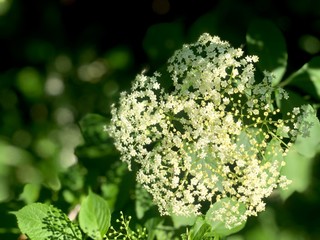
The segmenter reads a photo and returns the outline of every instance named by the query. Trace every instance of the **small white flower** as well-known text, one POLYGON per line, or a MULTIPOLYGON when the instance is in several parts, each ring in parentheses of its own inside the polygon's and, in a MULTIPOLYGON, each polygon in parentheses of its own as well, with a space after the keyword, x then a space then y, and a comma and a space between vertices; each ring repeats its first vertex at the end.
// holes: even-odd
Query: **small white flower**
POLYGON ((292 114, 298 115, 300 112, 300 108, 296 107, 294 107, 292 112, 294 113, 292 114))

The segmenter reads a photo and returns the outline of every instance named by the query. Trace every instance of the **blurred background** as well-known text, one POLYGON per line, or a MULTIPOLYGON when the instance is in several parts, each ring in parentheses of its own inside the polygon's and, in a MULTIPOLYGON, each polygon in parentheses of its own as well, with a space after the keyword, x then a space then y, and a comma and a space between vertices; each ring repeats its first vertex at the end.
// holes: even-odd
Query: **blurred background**
MULTIPOLYGON (((78 201, 86 186, 95 186, 105 197, 113 191, 117 184, 107 183, 106 176, 115 174, 106 159, 118 159, 117 153, 105 142, 109 141, 101 129, 110 116, 110 105, 117 100, 120 91, 128 89, 136 74, 144 70, 151 72, 163 65, 171 54, 184 43, 194 41, 205 31, 219 36, 238 48, 246 41, 245 37, 249 25, 257 19, 269 19, 281 30, 287 44, 288 58, 286 77, 320 53, 320 0, 284 0, 280 1, 264 0, 189 0, 107 1, 53 0, 0 0, 0 220, 0 239, 17 239, 19 234, 14 217, 7 212, 17 210, 27 203, 49 199, 61 207, 67 209, 78 201)), ((319 155, 315 155, 310 166, 307 185, 304 191, 295 193, 282 204, 276 199, 270 200, 270 209, 257 218, 249 221, 246 228, 239 234, 228 238, 233 240, 250 239, 256 240, 273 239, 320 239, 320 192, 319 155)), ((117 202, 114 208, 121 208, 126 204, 117 202)))

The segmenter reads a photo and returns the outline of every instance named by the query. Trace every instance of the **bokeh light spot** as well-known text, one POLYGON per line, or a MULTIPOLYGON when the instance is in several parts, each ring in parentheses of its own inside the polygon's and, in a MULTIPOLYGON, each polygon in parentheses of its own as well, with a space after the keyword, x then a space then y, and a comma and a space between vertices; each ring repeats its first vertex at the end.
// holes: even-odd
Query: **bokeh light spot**
POLYGON ((11 5, 11 1, 9 0, 0 0, 0 16, 3 15, 5 15, 8 11, 9 10, 11 5))
POLYGON ((305 51, 310 54, 315 54, 319 52, 320 50, 320 43, 319 39, 311 35, 303 35, 299 40, 299 44, 301 48, 305 51))
POLYGON ((29 67, 27 67, 20 70, 17 75, 17 85, 19 89, 26 98, 33 99, 40 98, 43 94, 43 86, 40 75, 36 69, 29 67))
POLYGON ((55 75, 50 75, 52 76, 49 76, 45 83, 45 92, 49 95, 53 96, 57 96, 63 93, 64 89, 64 84, 62 80, 59 76, 55 75))
POLYGON ((58 148, 56 143, 50 139, 48 138, 42 138, 38 140, 37 139, 35 146, 35 150, 38 156, 42 158, 47 159, 53 157, 53 156, 56 152, 58 148))
POLYGON ((59 107, 61 108, 57 108, 54 113, 54 117, 56 121, 59 125, 64 125, 69 124, 74 122, 74 115, 72 111, 69 108, 65 107, 59 107))
POLYGON ((18 129, 13 135, 12 138, 13 144, 17 145, 18 146, 24 148, 26 148, 31 144, 32 138, 31 134, 29 132, 22 129, 18 129))
POLYGON ((128 68, 132 64, 133 60, 132 54, 130 53, 129 49, 122 47, 116 47, 118 48, 114 48, 107 53, 106 55, 106 59, 108 66, 110 66, 111 69, 119 70, 123 70, 128 68))
POLYGON ((97 60, 91 63, 82 65, 78 69, 78 77, 83 81, 88 82, 95 83, 100 81, 102 76, 106 73, 107 69, 103 61, 99 60, 97 60))
POLYGON ((65 55, 58 55, 60 56, 56 57, 54 64, 57 71, 61 73, 65 73, 70 71, 72 68, 72 63, 69 57, 65 55))

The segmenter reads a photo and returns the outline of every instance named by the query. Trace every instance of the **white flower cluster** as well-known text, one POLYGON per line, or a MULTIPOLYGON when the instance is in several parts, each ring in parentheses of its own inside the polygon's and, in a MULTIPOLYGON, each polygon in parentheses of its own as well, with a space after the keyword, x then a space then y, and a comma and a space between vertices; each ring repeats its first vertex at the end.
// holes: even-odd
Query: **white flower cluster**
MULTIPOLYGON (((283 157, 292 139, 297 133, 300 122, 300 108, 295 108, 284 121, 279 117, 280 113, 273 101, 274 89, 271 85, 272 76, 265 71, 263 80, 256 83, 254 63, 258 61, 258 56, 243 56, 243 49, 231 47, 229 43, 204 33, 196 43, 182 46, 168 61, 168 72, 172 81, 172 90, 161 88, 159 81, 162 76, 157 71, 152 77, 141 74, 137 76, 130 92, 121 93, 119 106, 113 105, 111 124, 106 129, 114 139, 116 148, 120 151, 122 160, 131 168, 132 161, 138 163, 137 180, 152 196, 161 214, 189 216, 202 214, 207 203, 212 204, 225 198, 229 198, 245 207, 245 214, 239 215, 237 207, 225 204, 223 209, 218 210, 214 220, 222 220, 229 226, 234 226, 243 221, 249 216, 254 215, 265 209, 264 198, 269 196, 276 187, 287 187, 289 181, 285 176, 281 176, 280 169, 284 164, 283 157)), ((277 90, 284 98, 288 97, 283 90, 277 90)))

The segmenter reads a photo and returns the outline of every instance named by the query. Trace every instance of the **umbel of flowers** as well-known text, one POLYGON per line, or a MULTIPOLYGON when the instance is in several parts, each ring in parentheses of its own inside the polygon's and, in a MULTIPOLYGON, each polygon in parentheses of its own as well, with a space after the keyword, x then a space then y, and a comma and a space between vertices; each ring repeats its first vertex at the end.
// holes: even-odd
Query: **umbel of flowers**
POLYGON ((280 170, 285 163, 283 159, 291 142, 297 134, 302 117, 300 108, 296 108, 283 119, 279 117, 280 113, 273 100, 275 92, 281 97, 288 99, 287 93, 280 89, 276 89, 271 86, 272 75, 266 71, 258 82, 255 78, 255 68, 254 63, 258 61, 258 56, 244 56, 242 49, 231 47, 229 43, 217 37, 204 33, 196 43, 185 45, 168 60, 168 72, 173 85, 170 90, 162 88, 160 82, 162 75, 156 71, 151 77, 140 73, 134 81, 130 92, 121 92, 119 104, 112 106, 112 117, 110 125, 106 126, 106 130, 114 140, 116 148, 120 151, 122 160, 127 163, 130 170, 132 162, 138 163, 137 180, 152 196, 162 215, 194 216, 202 214, 209 209, 204 207, 221 201, 220 207, 212 215, 213 220, 223 221, 227 229, 239 225, 249 217, 266 209, 264 200, 277 187, 285 188, 290 182, 286 177, 281 175, 280 170))

